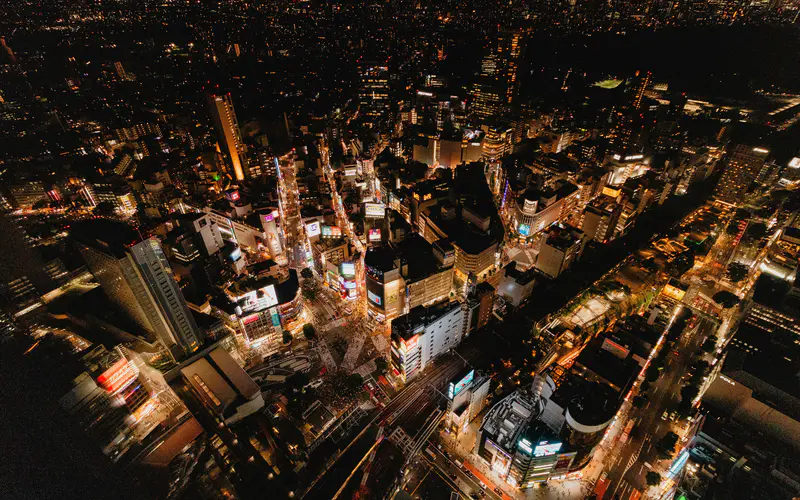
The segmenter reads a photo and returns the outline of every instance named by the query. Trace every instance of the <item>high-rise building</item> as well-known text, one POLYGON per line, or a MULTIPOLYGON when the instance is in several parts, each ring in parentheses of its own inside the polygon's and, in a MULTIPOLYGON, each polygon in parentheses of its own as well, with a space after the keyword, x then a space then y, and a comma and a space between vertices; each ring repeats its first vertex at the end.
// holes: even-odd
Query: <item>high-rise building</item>
POLYGON ((447 387, 448 411, 445 417, 445 426, 454 435, 458 435, 467 430, 469 423, 475 419, 486 406, 491 380, 488 376, 477 373, 471 368, 461 373, 450 381, 447 387))
POLYGON ((769 154, 768 150, 758 147, 754 147, 741 144, 734 147, 728 165, 721 178, 716 188, 716 197, 723 201, 734 204, 743 201, 744 196, 762 169, 769 154))
POLYGON ((395 373, 405 383, 414 377, 438 356, 458 345, 462 338, 464 312, 458 302, 442 304, 428 308, 421 306, 414 308, 407 314, 397 318, 392 323, 391 344, 392 362, 395 373))
POLYGON ((221 95, 209 94, 208 99, 211 111, 217 130, 221 137, 224 148, 229 155, 232 166, 235 180, 241 181, 245 178, 244 173, 247 165, 246 148, 242 141, 240 130, 230 93, 221 95))
POLYGON ((360 85, 359 96, 360 112, 364 115, 373 119, 381 116, 389 109, 389 84, 388 67, 377 64, 364 64, 360 69, 360 85))
POLYGON ((636 110, 641 109, 643 101, 644 94, 648 87, 652 86, 652 75, 650 71, 644 72, 637 71, 631 82, 630 93, 631 91, 631 107, 636 110))
POLYGON ((555 278, 570 267, 572 263, 580 259, 586 242, 585 234, 579 229, 569 226, 551 226, 546 232, 541 243, 535 266, 538 270, 551 277, 555 278))
POLYGON ((73 226, 73 234, 89 269, 100 284, 111 302, 115 305, 140 327, 153 335, 174 352, 192 353, 198 349, 201 342, 200 333, 183 295, 173 276, 166 257, 160 243, 154 238, 143 239, 135 230, 123 223, 101 219, 82 222, 73 226))

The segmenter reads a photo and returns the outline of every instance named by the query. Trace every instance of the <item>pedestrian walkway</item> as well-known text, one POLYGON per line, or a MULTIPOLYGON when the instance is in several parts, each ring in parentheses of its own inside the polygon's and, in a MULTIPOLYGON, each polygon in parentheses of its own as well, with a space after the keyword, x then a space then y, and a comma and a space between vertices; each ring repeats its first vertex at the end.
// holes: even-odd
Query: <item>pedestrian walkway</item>
POLYGON ((357 333, 352 338, 341 365, 342 369, 349 371, 353 369, 363 348, 366 337, 366 333, 357 333))
POLYGON ((336 371, 337 366, 325 339, 320 339, 317 346, 317 351, 322 361, 326 368, 329 373, 336 371))
POLYGON ((384 354, 389 352, 389 345, 384 335, 374 335, 370 337, 376 349, 379 353, 384 354))

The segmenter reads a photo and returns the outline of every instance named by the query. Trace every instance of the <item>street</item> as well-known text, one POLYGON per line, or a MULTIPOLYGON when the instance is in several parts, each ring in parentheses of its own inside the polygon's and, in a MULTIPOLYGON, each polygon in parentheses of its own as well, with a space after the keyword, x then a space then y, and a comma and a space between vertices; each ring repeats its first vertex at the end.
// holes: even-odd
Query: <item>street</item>
POLYGON ((606 466, 613 464, 607 469, 608 491, 604 498, 615 498, 616 494, 621 499, 633 498, 637 494, 641 494, 648 489, 644 476, 651 469, 662 474, 669 466, 669 461, 659 461, 654 444, 667 432, 671 430, 680 435, 682 430, 669 419, 662 419, 664 412, 672 412, 680 400, 681 379, 692 360, 692 353, 697 350, 704 339, 718 327, 714 321, 707 319, 700 319, 696 327, 682 334, 677 345, 677 355, 669 354, 669 361, 661 377, 654 383, 649 391, 650 398, 643 408, 634 411, 628 418, 635 420, 628 439, 623 442, 618 438, 612 445, 611 451, 606 458, 606 466))

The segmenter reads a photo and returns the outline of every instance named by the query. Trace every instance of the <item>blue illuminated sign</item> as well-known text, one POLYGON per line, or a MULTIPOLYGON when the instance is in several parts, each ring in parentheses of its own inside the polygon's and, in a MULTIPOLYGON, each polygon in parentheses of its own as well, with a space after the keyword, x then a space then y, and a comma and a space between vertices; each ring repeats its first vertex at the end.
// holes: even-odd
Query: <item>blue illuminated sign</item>
POLYGON ((471 382, 474 378, 474 370, 471 370, 466 376, 455 384, 451 382, 448 389, 448 398, 452 399, 467 387, 471 382))
POLYGON ((518 228, 518 232, 523 236, 528 236, 530 233, 530 226, 527 224, 519 224, 518 228))

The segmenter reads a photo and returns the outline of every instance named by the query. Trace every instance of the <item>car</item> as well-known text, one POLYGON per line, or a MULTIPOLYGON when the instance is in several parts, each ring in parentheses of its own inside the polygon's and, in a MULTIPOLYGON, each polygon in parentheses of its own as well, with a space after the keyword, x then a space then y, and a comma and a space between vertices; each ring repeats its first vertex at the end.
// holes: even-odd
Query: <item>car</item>
POLYGON ((661 418, 661 419, 666 421, 668 419, 669 415, 670 414, 666 411, 665 410, 661 418))
POLYGON ((677 411, 672 411, 669 416, 669 420, 674 422, 674 421, 678 420, 678 415, 677 411))

